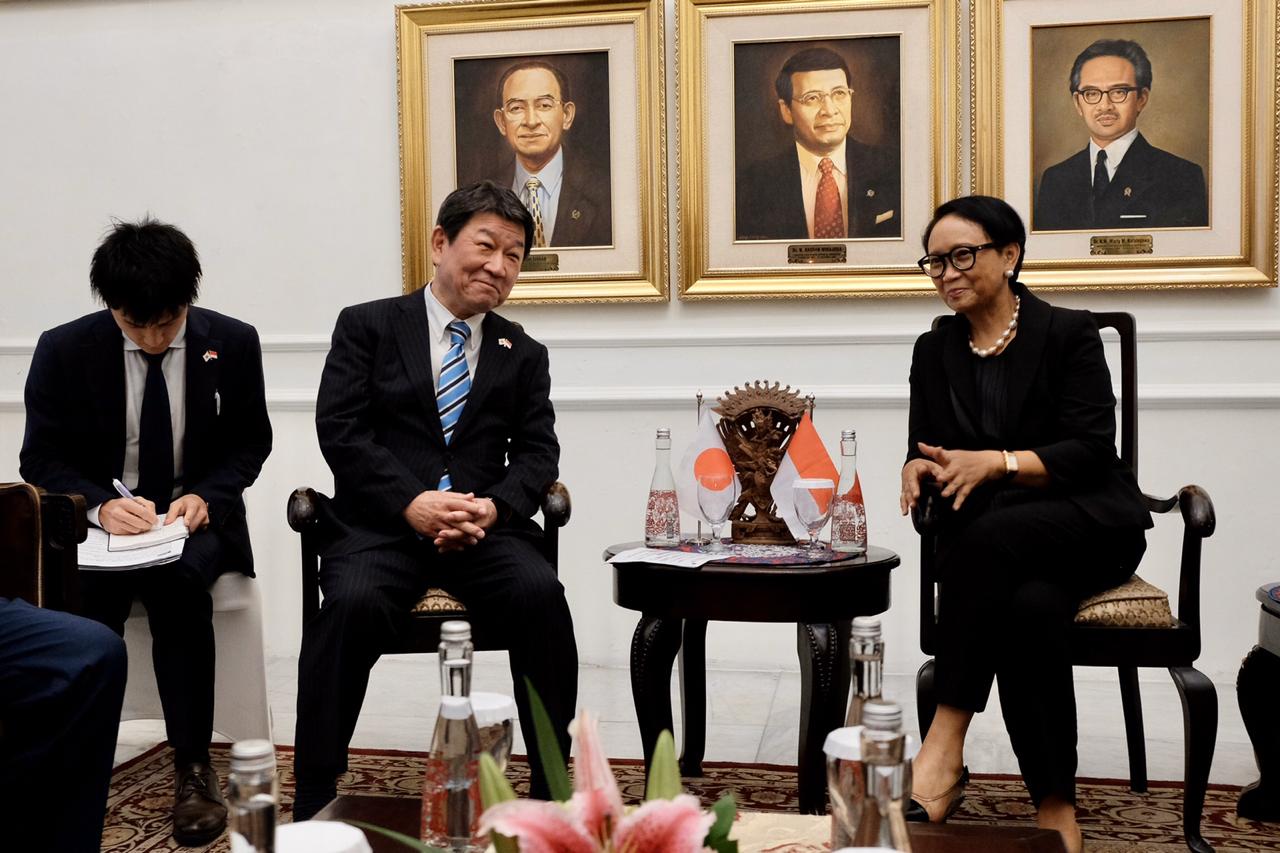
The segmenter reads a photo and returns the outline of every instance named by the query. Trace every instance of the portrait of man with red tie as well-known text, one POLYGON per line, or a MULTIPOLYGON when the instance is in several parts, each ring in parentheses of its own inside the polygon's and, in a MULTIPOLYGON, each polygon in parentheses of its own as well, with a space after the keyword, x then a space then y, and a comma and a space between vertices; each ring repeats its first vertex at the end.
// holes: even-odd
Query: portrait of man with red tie
POLYGON ((459 186, 484 178, 514 191, 534 218, 535 229, 532 249, 609 246, 613 243, 608 130, 608 56, 603 50, 577 53, 459 60, 455 65, 455 87, 458 121, 456 148, 459 186), (491 93, 481 101, 478 93, 491 93))
MULTIPOLYGON (((790 51, 773 82, 777 117, 786 137, 780 149, 754 158, 748 128, 761 126, 757 116, 744 115, 753 99, 738 92, 735 210, 735 237, 739 240, 840 240, 850 238, 897 238, 902 236, 900 149, 896 137, 892 144, 875 144, 859 139, 859 109, 872 100, 893 106, 896 120, 897 87, 872 99, 857 91, 847 58, 832 47, 810 46, 790 51)), ((757 45, 737 45, 735 71, 760 59, 757 45)), ((896 38, 845 40, 849 42, 877 42, 896 53, 896 38)), ((880 69, 897 68, 896 61, 880 69)))

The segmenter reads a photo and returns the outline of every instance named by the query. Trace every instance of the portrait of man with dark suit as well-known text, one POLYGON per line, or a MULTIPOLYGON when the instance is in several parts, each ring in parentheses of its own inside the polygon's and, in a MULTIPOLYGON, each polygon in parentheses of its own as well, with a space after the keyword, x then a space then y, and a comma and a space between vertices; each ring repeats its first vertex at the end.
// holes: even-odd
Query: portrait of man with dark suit
POLYGON ((554 63, 537 58, 518 61, 503 72, 497 86, 497 106, 493 111, 493 122, 510 150, 493 181, 516 192, 535 220, 532 248, 587 246, 609 246, 612 242, 611 196, 608 171, 597 166, 596 161, 568 143, 579 108, 573 99, 568 76, 554 63))
POLYGON ((179 845, 200 846, 215 840, 225 829, 227 812, 209 754, 214 708, 215 644, 210 587, 223 572, 255 573, 242 492, 255 481, 272 447, 259 339, 253 326, 192 304, 198 295, 201 267, 193 242, 175 226, 149 219, 116 224, 94 253, 89 275, 92 291, 107 308, 44 332, 37 343, 25 388, 26 424, 19 465, 23 479, 52 491, 83 495, 91 523, 113 535, 147 532, 157 523, 184 524, 190 532, 178 561, 125 571, 80 571, 84 615, 122 635, 135 598, 145 606, 153 641, 153 661, 169 744, 174 748, 177 782, 171 829, 179 845))
POLYGON ((736 164, 735 237, 740 240, 789 239, 834 239, 901 236, 901 228, 899 150, 896 146, 872 146, 851 137, 857 99, 848 63, 840 54, 826 47, 809 47, 793 53, 783 64, 774 82, 778 117, 791 131, 793 144, 762 160, 736 164))
POLYGON ((1135 40, 1101 39, 1092 43, 1075 58, 1068 83, 1072 101, 1089 134, 1089 143, 1076 154, 1044 170, 1035 199, 1032 226, 1035 231, 1129 228, 1202 227, 1209 225, 1206 183, 1203 169, 1195 163, 1152 145, 1138 129, 1138 118, 1149 103, 1153 79, 1152 66, 1144 49, 1135 40))
MULTIPOLYGON (((374 662, 410 625, 410 609, 430 586, 442 588, 458 598, 508 649, 521 728, 531 755, 539 754, 525 681, 528 677, 547 709, 566 756, 577 691, 577 653, 570 610, 560 581, 538 548, 539 529, 532 519, 558 472, 559 449, 552 406, 547 348, 495 311, 509 296, 534 237, 534 219, 511 189, 485 181, 454 190, 442 203, 430 240, 435 277, 423 290, 345 308, 338 317, 317 396, 316 425, 321 451, 333 471, 335 487, 320 564, 321 608, 303 627, 298 688, 295 820, 310 818, 334 796, 336 778, 347 769, 347 754, 374 662)), ((542 772, 533 772, 532 796, 546 800, 550 792, 542 772)))

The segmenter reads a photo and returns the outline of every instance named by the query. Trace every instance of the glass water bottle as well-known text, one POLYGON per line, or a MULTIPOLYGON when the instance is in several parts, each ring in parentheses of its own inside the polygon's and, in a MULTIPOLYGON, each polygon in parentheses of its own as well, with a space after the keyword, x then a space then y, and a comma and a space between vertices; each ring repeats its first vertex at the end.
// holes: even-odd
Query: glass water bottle
POLYGON ((861 754, 865 783, 865 798, 853 836, 853 846, 886 848, 901 851, 911 851, 911 846, 904 814, 911 795, 911 762, 907 754, 906 737, 902 727, 902 710, 898 704, 873 700, 863 706, 863 725, 861 737, 861 754))
POLYGON ((442 698, 427 761, 422 800, 421 837, 428 845, 457 853, 481 853, 488 845, 487 839, 477 831, 481 807, 478 774, 480 735, 470 700, 471 668, 473 649, 469 623, 452 619, 442 625, 439 652, 442 698))
POLYGON ((649 492, 645 520, 645 545, 649 547, 677 546, 680 542, 680 524, 678 502, 670 464, 671 440, 669 428, 659 428, 656 433, 655 450, 656 461, 649 492))
POLYGON ((841 462, 839 480, 832 508, 831 547, 835 551, 856 555, 865 553, 867 549, 867 525, 866 512, 857 470, 857 448, 856 431, 849 429, 841 432, 841 462))
POLYGON ((869 701, 881 698, 883 672, 884 646, 879 618, 862 616, 853 619, 849 647, 852 696, 848 710, 845 726, 861 725, 863 707, 869 701))
POLYGON ((235 853, 273 853, 275 846, 275 835, 279 798, 279 792, 274 748, 268 740, 253 739, 234 742, 230 755, 229 792, 231 850, 235 853))

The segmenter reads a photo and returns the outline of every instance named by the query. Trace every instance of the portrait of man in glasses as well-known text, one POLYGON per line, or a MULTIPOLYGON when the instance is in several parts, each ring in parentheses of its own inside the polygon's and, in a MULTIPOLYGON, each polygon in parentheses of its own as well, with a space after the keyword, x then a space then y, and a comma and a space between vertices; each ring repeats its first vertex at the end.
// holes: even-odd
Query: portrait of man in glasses
MULTIPOLYGON (((850 135, 858 121, 859 98, 847 60, 839 53, 826 47, 813 46, 794 51, 783 63, 773 83, 777 109, 765 119, 768 124, 779 123, 789 131, 780 150, 754 162, 744 158, 744 137, 764 133, 759 117, 739 112, 735 169, 735 238, 741 240, 782 239, 839 240, 849 238, 901 237, 903 229, 900 196, 899 147, 867 144, 850 135)), ((738 69, 745 65, 740 54, 738 69)))
POLYGON ((487 179, 513 190, 535 219, 534 248, 599 247, 613 244, 608 134, 608 82, 607 55, 601 51, 553 56, 533 56, 462 60, 454 64, 458 122, 457 175, 459 183, 487 179), (573 78, 587 88, 585 100, 574 101, 573 78), (495 127, 501 143, 490 144, 495 127), (483 129, 477 108, 484 106, 483 129), (477 103, 477 93, 490 93, 477 103))
POLYGON ((1151 95, 1153 72, 1147 53, 1135 40, 1098 39, 1082 51, 1073 62, 1069 80, 1072 103, 1090 135, 1087 146, 1070 157, 1044 170, 1035 199, 1032 226, 1035 231, 1091 229, 1136 229, 1208 226, 1207 184, 1200 165, 1152 145, 1136 127, 1151 95))

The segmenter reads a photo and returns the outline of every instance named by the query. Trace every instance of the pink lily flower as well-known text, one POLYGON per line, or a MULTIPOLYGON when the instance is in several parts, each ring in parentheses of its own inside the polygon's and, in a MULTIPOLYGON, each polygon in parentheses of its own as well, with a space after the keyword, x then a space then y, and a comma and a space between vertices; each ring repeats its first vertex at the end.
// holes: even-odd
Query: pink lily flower
POLYGON ((698 799, 684 793, 670 800, 652 800, 627 814, 614 776, 599 742, 597 721, 583 709, 570 728, 578 747, 574 771, 574 793, 566 805, 528 800, 511 800, 491 806, 481 817, 480 828, 483 833, 494 832, 518 840, 521 853, 696 853, 703 850, 703 841, 715 820, 714 814, 703 812, 698 799))

